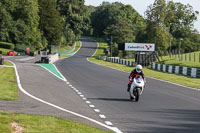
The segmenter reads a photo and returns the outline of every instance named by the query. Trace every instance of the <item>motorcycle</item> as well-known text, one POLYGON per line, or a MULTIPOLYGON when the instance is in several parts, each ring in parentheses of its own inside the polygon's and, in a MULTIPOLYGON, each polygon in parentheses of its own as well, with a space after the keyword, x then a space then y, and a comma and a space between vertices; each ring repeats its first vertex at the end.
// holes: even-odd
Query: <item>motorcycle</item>
POLYGON ((129 79, 134 81, 132 82, 131 86, 130 91, 130 98, 132 101, 136 101, 137 102, 138 101, 140 96, 141 96, 145 86, 145 82, 142 77, 141 75, 136 75, 134 79, 129 79))

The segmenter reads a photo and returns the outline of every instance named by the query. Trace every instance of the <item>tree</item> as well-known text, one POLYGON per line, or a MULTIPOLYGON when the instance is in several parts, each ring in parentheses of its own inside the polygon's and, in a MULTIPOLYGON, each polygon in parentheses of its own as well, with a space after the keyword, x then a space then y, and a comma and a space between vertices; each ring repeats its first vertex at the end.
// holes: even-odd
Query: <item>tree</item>
POLYGON ((23 0, 25 1, 18 0, 18 4, 15 11, 12 13, 13 17, 13 18, 16 22, 15 24, 16 30, 22 32, 17 35, 15 35, 15 39, 16 43, 20 43, 24 44, 28 46, 32 46, 35 48, 40 49, 44 47, 42 43, 41 42, 41 33, 38 26, 39 26, 39 19, 40 19, 38 14, 39 12, 39 8, 38 1, 36 0, 23 0), (24 37, 21 37, 20 38, 21 33, 24 37), (24 28, 24 29, 22 28, 23 26, 24 28), (19 36, 19 39, 16 38, 18 38, 19 36), (23 43, 22 41, 23 39, 23 43))
POLYGON ((32 47, 31 51, 33 51, 37 48, 39 49, 43 47, 41 43, 41 34, 39 28, 38 29, 39 20, 38 11, 39 13, 38 5, 38 1, 36 0, 22 0, 24 1, 18 0, 11 0, 13 1, 6 0, 2 0, 1 7, 1 11, 0 11, 2 15, 1 20, 2 20, 0 25, 2 30, 1 31, 5 34, 2 34, 1 39, 2 41, 6 41, 11 42, 15 44, 22 44, 27 47, 32 47))
POLYGON ((180 3, 176 3, 170 2, 171 10, 173 11, 175 18, 171 24, 170 22, 170 33, 176 38, 183 38, 185 37, 192 32, 194 32, 194 21, 198 20, 197 19, 197 15, 198 13, 197 11, 193 11, 192 5, 191 7, 188 3, 188 5, 185 5, 180 3))
POLYGON ((69 43, 73 42, 78 38, 79 38, 82 33, 82 30, 87 30, 89 27, 90 21, 89 16, 89 12, 88 14, 87 8, 84 4, 84 0, 57 0, 57 7, 61 14, 63 18, 65 23, 64 26, 63 31, 65 32, 64 34, 67 39, 66 39, 68 44, 69 43), (68 30, 67 32, 64 30, 68 30), (73 38, 70 38, 71 37, 73 38))
POLYGON ((165 0, 155 0, 154 4, 149 6, 146 12, 147 26, 147 42, 154 43, 156 44, 156 47, 159 52, 164 53, 167 51, 168 45, 168 40, 170 39, 169 28, 170 22, 174 20, 174 14, 172 13, 165 0))
POLYGON ((184 5, 180 3, 175 3, 172 1, 167 2, 164 0, 155 0, 154 4, 149 6, 146 12, 147 28, 147 41, 154 43, 156 43, 157 48, 161 53, 165 53, 167 50, 169 45, 169 39, 170 41, 172 37, 173 39, 173 48, 174 48, 178 49, 179 47, 180 41, 178 40, 183 39, 183 44, 182 51, 188 50, 188 47, 191 51, 192 50, 192 46, 198 42, 194 42, 193 35, 195 32, 194 28, 193 23, 197 18, 196 15, 199 13, 192 10, 194 9, 189 5, 184 5))
POLYGON ((13 21, 11 14, 6 10, 5 5, 3 5, 0 1, 0 41, 8 42, 12 42, 12 41, 9 34, 10 30, 12 29, 13 21))
POLYGON ((94 30, 94 35, 99 36, 104 36, 104 30, 108 27, 114 23, 112 22, 117 22, 118 20, 122 20, 129 24, 131 30, 132 29, 134 31, 133 33, 136 37, 139 32, 139 31, 145 29, 141 27, 146 27, 144 26, 145 24, 144 19, 129 5, 125 5, 121 3, 117 2, 114 3, 104 2, 100 5, 102 6, 97 7, 95 11, 93 12, 91 16, 91 20, 92 26, 94 30))
POLYGON ((50 48, 51 45, 61 45, 62 29, 63 28, 62 17, 61 17, 59 12, 56 8, 56 0, 40 0, 39 1, 38 0, 40 9, 39 13, 40 19, 39 27, 41 31, 42 31, 45 38, 48 42, 48 47, 50 48))
POLYGON ((113 42, 119 43, 132 42, 135 40, 134 32, 130 24, 127 22, 121 19, 116 20, 112 25, 111 25, 107 27, 104 31, 105 35, 111 37, 112 35, 113 42))

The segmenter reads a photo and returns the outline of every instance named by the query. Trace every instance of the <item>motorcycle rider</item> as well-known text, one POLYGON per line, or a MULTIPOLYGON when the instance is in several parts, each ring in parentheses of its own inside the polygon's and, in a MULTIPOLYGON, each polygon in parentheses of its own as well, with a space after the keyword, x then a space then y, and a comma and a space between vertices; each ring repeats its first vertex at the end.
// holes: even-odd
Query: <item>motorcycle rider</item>
POLYGON ((144 81, 145 82, 146 82, 144 74, 142 70, 142 66, 141 65, 137 65, 135 69, 133 70, 132 71, 129 76, 129 81, 127 90, 129 93, 130 89, 130 88, 134 78, 135 78, 136 75, 141 75, 144 81))

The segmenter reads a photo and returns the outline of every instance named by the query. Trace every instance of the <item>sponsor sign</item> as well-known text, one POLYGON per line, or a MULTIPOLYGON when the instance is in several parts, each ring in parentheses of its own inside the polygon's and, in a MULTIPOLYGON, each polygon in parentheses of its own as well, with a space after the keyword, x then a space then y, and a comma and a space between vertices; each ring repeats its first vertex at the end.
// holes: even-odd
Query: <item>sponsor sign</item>
POLYGON ((128 51, 155 51, 155 44, 145 43, 125 43, 125 50, 128 51))

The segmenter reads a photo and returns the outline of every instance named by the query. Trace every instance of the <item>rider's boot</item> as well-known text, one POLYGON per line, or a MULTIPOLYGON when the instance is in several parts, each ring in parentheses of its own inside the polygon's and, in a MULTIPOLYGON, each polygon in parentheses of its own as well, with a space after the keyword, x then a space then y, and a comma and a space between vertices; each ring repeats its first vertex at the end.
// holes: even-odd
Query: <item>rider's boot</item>
POLYGON ((127 91, 127 92, 131 92, 130 91, 131 84, 128 84, 127 91))

